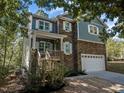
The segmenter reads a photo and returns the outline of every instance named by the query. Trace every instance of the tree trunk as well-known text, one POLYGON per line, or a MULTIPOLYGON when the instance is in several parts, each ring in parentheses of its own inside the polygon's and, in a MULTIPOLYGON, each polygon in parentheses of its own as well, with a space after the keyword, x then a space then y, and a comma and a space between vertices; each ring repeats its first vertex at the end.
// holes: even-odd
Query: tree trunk
POLYGON ((36 83, 36 75, 38 64, 38 54, 37 49, 32 49, 31 52, 31 57, 30 70, 31 75, 30 80, 30 84, 34 85, 33 84, 35 85, 36 83))
POLYGON ((73 55, 72 53, 73 57, 73 63, 74 71, 78 72, 78 62, 77 49, 77 32, 76 27, 77 29, 76 25, 77 27, 76 23, 73 23, 74 26, 73 27, 72 35, 73 33, 72 38, 72 43, 73 47, 72 45, 73 55))
POLYGON ((12 47, 11 55, 8 63, 8 69, 9 69, 11 61, 13 57, 14 52, 12 47))
POLYGON ((7 47, 7 34, 5 34, 4 45, 4 56, 2 68, 3 67, 4 69, 6 61, 7 47))

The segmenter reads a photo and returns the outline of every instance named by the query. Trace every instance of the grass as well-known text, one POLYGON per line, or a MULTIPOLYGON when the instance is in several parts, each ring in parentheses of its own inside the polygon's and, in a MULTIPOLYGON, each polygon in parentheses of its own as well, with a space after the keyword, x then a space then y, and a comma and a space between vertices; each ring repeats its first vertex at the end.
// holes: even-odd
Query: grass
POLYGON ((117 61, 113 62, 108 62, 107 67, 109 71, 120 73, 124 74, 124 61, 122 62, 123 61, 118 62, 117 61))

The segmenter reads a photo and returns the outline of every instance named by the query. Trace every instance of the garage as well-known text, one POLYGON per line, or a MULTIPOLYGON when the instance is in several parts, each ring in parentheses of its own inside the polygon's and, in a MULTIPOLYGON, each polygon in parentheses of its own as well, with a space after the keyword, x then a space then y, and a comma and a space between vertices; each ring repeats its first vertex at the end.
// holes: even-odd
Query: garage
POLYGON ((90 72, 99 71, 104 71, 105 69, 105 59, 104 55, 100 55, 86 54, 81 54, 81 60, 82 70, 86 72, 90 72))

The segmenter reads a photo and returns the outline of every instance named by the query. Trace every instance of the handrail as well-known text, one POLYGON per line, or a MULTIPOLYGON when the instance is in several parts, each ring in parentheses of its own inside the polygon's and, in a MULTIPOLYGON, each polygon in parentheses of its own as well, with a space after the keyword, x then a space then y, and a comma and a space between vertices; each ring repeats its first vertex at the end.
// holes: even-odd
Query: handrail
MULTIPOLYGON (((50 59, 48 60, 59 60, 57 61, 63 60, 63 55, 64 55, 62 51, 58 50, 52 50, 48 51, 50 55, 50 59)), ((40 53, 41 55, 41 60, 44 60, 45 58, 45 51, 44 53, 40 53)))

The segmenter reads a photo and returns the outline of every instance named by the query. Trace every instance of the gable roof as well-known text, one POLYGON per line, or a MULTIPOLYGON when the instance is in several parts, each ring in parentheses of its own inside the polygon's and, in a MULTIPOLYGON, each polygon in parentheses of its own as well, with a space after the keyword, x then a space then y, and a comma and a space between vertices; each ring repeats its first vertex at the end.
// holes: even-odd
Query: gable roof
MULTIPOLYGON (((56 16, 58 17, 66 19, 64 18, 72 20, 75 20, 73 19, 70 17, 69 17, 68 13, 66 13, 56 16)), ((106 28, 108 28, 107 24, 106 24, 98 17, 95 18, 106 28)))
MULTIPOLYGON (((37 18, 42 19, 53 22, 55 22, 57 19, 58 18, 65 20, 67 20, 71 22, 72 22, 76 21, 70 17, 69 17, 68 13, 64 13, 60 15, 56 16, 58 17, 52 18, 45 18, 36 14, 33 14, 31 13, 32 16, 37 18)), ((98 17, 95 18, 106 28, 108 28, 107 24, 106 24, 98 17)))

